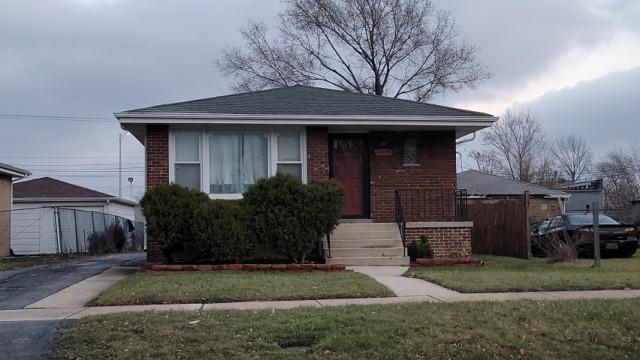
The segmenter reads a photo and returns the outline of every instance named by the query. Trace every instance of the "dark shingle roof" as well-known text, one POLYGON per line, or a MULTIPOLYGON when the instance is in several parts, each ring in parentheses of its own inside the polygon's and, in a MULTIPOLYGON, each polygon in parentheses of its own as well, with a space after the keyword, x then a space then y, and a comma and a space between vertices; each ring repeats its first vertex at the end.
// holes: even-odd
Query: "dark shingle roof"
POLYGON ((16 199, 31 198, 114 198, 114 196, 76 185, 48 177, 41 178, 15 183, 13 186, 13 197, 16 199))
POLYGON ((513 180, 489 174, 474 170, 467 170, 457 175, 457 189, 466 189, 469 195, 522 195, 525 191, 529 191, 530 195, 555 196, 569 195, 566 193, 558 190, 550 189, 537 185, 525 182, 513 180))
POLYGON ((2 163, 0 163, 0 174, 3 174, 11 172, 15 173, 22 174, 25 176, 30 175, 30 172, 26 170, 10 165, 2 163))
POLYGON ((485 113, 405 100, 343 91, 323 88, 302 86, 288 87, 236 94, 167 104, 127 111, 123 113, 153 113, 157 112, 170 113, 256 114, 283 115, 363 115, 398 116, 493 116, 485 113))

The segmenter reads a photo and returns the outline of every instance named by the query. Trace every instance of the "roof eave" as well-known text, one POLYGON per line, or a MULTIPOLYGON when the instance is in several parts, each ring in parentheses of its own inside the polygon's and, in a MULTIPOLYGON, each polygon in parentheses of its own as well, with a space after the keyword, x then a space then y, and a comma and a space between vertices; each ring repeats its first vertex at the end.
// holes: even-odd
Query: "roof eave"
POLYGON ((386 115, 382 116, 368 115, 290 115, 252 114, 168 113, 132 113, 125 112, 113 114, 123 126, 137 124, 234 124, 257 125, 298 125, 365 126, 369 125, 386 126, 449 126, 482 128, 491 126, 499 118, 492 116, 393 116, 386 115))
POLYGON ((69 202, 74 203, 101 203, 114 202, 132 206, 137 206, 139 203, 132 201, 115 197, 27 197, 14 197, 12 202, 21 203, 51 202, 56 202, 65 203, 69 202))

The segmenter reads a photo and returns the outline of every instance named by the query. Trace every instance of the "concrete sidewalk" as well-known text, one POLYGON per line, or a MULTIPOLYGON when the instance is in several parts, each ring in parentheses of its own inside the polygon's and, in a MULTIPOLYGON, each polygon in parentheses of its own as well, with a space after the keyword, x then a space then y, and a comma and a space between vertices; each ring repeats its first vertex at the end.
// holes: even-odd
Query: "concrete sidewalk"
POLYGON ((485 301, 538 300, 591 299, 615 299, 640 298, 640 290, 560 291, 496 293, 459 293, 420 279, 405 278, 400 276, 406 271, 406 267, 353 267, 353 270, 370 276, 391 289, 398 297, 372 298, 304 300, 296 301, 266 301, 199 304, 131 305, 126 306, 86 307, 85 304, 114 283, 136 271, 136 268, 114 268, 78 283, 22 309, 0 311, 0 322, 33 321, 79 319, 90 316, 130 312, 161 311, 250 310, 279 310, 306 307, 316 308, 351 305, 377 305, 407 303, 425 303, 485 301))

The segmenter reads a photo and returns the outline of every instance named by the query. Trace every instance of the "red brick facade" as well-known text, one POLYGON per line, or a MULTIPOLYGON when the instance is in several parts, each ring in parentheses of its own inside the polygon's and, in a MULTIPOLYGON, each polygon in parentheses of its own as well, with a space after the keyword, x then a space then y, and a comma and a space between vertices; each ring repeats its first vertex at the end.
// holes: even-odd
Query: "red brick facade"
POLYGON ((145 146, 146 154, 146 188, 150 189, 157 185, 169 183, 169 135, 167 126, 148 126, 146 136, 145 146))
MULTIPOLYGON (((145 140, 146 162, 146 186, 147 190, 159 185, 169 183, 169 134, 167 126, 148 126, 145 140)), ((165 261, 158 242, 150 236, 147 236, 147 263, 151 264, 165 261)))
POLYGON ((406 228, 406 237, 407 243, 420 240, 421 235, 426 235, 433 250, 435 258, 458 257, 462 255, 469 256, 471 249, 471 227, 430 227, 406 228))
POLYGON ((374 222, 395 222, 395 190, 406 189, 437 190, 456 190, 456 163, 455 134, 452 130, 448 132, 415 132, 411 133, 391 132, 371 132, 370 137, 370 177, 371 217, 374 222), (415 138, 417 143, 417 165, 404 165, 404 138, 415 138), (391 149, 391 155, 387 156, 375 155, 375 149, 391 149))
POLYGON ((327 180, 329 177, 329 156, 328 129, 325 127, 309 127, 306 129, 307 137, 307 165, 308 181, 327 180))

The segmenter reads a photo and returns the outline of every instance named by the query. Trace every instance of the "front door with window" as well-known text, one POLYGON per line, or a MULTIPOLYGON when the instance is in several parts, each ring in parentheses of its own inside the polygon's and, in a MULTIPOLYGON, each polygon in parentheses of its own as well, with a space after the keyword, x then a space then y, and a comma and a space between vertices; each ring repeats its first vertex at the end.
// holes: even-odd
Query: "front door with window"
POLYGON ((330 140, 331 152, 331 164, 330 168, 331 176, 343 186, 345 191, 345 205, 343 213, 343 217, 348 218, 360 218, 368 216, 368 199, 367 182, 368 174, 366 154, 366 141, 365 137, 356 135, 350 136, 344 135, 336 136, 330 140))

